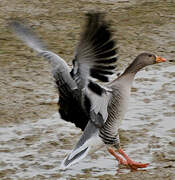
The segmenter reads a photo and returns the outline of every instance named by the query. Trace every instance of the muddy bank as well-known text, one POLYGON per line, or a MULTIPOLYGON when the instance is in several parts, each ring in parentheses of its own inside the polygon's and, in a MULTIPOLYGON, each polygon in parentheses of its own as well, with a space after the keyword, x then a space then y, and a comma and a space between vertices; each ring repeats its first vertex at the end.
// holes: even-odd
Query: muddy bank
POLYGON ((104 11, 108 12, 107 17, 111 22, 115 37, 118 41, 120 49, 119 72, 126 67, 137 54, 144 51, 149 51, 157 54, 169 59, 174 59, 175 51, 175 2, 171 1, 136 1, 113 1, 97 0, 93 1, 87 0, 73 1, 69 0, 63 1, 59 1, 49 0, 42 2, 38 0, 33 2, 21 0, 10 2, 5 0, 0 3, 0 45, 0 122, 1 126, 0 131, 0 155, 1 159, 0 164, 0 179, 7 179, 112 179, 168 179, 173 180, 175 175, 175 125, 174 121, 175 109, 175 84, 174 63, 169 63, 148 67, 137 75, 132 91, 132 96, 129 110, 121 129, 121 143, 126 151, 134 158, 139 161, 150 162, 150 167, 144 171, 130 172, 127 170, 122 170, 121 174, 116 175, 116 162, 107 152, 104 148, 97 153, 89 157, 79 164, 64 172, 58 170, 61 161, 67 152, 72 148, 81 133, 70 124, 62 122, 57 115, 52 116, 57 112, 57 102, 58 97, 50 71, 48 63, 38 57, 28 48, 15 38, 11 32, 7 29, 7 22, 12 18, 19 18, 24 19, 39 33, 48 44, 49 48, 68 61, 72 59, 74 48, 78 40, 80 31, 84 18, 84 13, 92 9, 104 11), (76 139, 72 143, 72 137, 76 139))

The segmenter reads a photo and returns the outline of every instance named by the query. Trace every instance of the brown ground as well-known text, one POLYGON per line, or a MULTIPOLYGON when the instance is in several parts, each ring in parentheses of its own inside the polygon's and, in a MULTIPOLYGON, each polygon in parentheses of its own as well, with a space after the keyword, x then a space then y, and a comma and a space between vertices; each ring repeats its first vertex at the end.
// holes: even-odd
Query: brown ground
MULTIPOLYGON (((47 0, 43 1, 37 0, 33 1, 17 0, 10 1, 4 0, 0 2, 0 91, 0 126, 6 126, 12 123, 22 123, 28 120, 35 122, 40 119, 49 117, 58 110, 55 99, 58 97, 56 92, 48 63, 38 57, 28 48, 15 38, 7 27, 8 21, 16 18, 25 19, 43 38, 49 45, 50 49, 57 53, 66 60, 71 60, 73 56, 73 51, 78 39, 80 31, 80 27, 84 20, 84 13, 92 9, 108 12, 107 17, 112 23, 115 35, 119 42, 120 50, 120 59, 124 59, 123 64, 129 60, 134 58, 137 54, 145 50, 157 53, 166 56, 166 58, 173 59, 175 50, 174 49, 175 45, 174 37, 170 37, 170 32, 175 35, 175 2, 166 0, 154 1, 142 1, 136 0, 132 1, 124 1, 88 0, 80 0, 76 1, 66 0, 47 0)), ((110 175, 105 175, 95 178, 100 179, 123 179, 166 180, 175 180, 175 167, 174 162, 170 162, 169 165, 163 166, 148 170, 121 174, 116 176, 110 175)), ((80 179, 92 178, 92 175, 87 173, 76 177, 80 179)), ((10 173, 2 171, 0 177, 6 179, 11 178, 6 176, 10 173)), ((39 177, 35 179, 46 179, 43 177, 39 177)))

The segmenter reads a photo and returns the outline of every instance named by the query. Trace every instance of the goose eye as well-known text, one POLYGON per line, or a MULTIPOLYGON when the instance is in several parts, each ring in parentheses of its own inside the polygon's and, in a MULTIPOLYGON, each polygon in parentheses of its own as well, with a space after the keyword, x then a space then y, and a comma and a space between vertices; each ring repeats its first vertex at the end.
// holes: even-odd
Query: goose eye
POLYGON ((147 56, 152 57, 151 53, 150 55, 147 56))

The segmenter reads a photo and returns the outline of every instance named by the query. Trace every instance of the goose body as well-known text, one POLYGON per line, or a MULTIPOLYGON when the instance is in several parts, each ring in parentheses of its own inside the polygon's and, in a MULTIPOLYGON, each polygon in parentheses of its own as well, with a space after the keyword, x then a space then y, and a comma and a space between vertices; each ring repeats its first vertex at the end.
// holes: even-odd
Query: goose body
MULTIPOLYGON (((131 169, 143 168, 148 166, 148 163, 143 164, 132 161, 123 151, 120 147, 120 141, 119 137, 118 130, 126 112, 128 107, 128 102, 129 100, 131 87, 135 76, 137 72, 145 66, 165 61, 165 59, 154 55, 149 53, 143 53, 138 55, 131 65, 126 69, 122 75, 106 85, 106 87, 109 91, 105 91, 99 98, 96 102, 95 100, 97 95, 95 94, 91 95, 87 93, 88 97, 89 97, 92 104, 91 110, 93 110, 93 103, 95 103, 95 111, 97 119, 91 117, 85 129, 83 134, 75 147, 72 151, 63 161, 61 165, 61 169, 65 169, 82 159, 89 153, 93 152, 103 145, 109 146, 108 150, 119 162, 119 164, 123 164, 127 165, 131 167, 131 169), (111 147, 116 148, 121 155, 126 159, 126 161, 122 159, 115 152, 111 147), (99 126, 98 122, 100 120, 101 124, 99 126), (99 112, 101 115, 99 118, 99 112), (95 120, 95 122, 92 121, 95 120)), ((90 112, 90 116, 94 113, 90 112)))
POLYGON ((61 169, 65 169, 74 164, 82 159, 88 154, 105 145, 108 147, 108 151, 120 162, 118 163, 128 165, 133 169, 142 168, 148 165, 134 162, 124 153, 120 146, 118 130, 127 110, 131 87, 136 73, 145 66, 153 64, 157 62, 162 62, 166 60, 162 58, 149 53, 143 53, 136 57, 132 64, 124 71, 124 73, 113 81, 109 81, 109 77, 115 73, 117 59, 117 49, 110 30, 109 25, 104 19, 104 15, 97 13, 88 13, 87 22, 81 36, 75 52, 75 56, 73 60, 73 67, 71 70, 63 59, 46 48, 41 40, 26 26, 18 22, 12 22, 10 26, 20 39, 46 59, 48 60, 52 67, 52 73, 56 83, 59 93, 59 109, 62 119, 73 123, 82 130, 84 131, 82 135, 72 151, 66 156, 61 165, 61 169), (124 160, 118 156, 113 148, 117 149, 120 154, 126 159, 124 160), (103 82, 99 84, 96 80, 103 82))
POLYGON ((117 146, 119 145, 118 130, 120 126, 126 112, 127 112, 128 104, 130 96, 130 91, 133 79, 130 79, 130 77, 126 77, 124 78, 119 78, 112 82, 109 87, 110 87, 112 91, 108 106, 108 117, 103 127, 101 128, 100 133, 100 137, 102 137, 105 144, 108 144, 117 146))

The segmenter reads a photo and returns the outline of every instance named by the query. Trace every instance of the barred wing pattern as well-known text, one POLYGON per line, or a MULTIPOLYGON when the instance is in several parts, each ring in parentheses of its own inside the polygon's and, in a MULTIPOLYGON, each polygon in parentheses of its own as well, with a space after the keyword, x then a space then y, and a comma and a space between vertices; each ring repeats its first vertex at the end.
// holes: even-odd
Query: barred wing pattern
POLYGON ((115 73, 116 64, 115 64, 117 60, 117 50, 115 42, 112 38, 112 33, 110 29, 109 25, 104 19, 104 15, 100 13, 88 13, 87 16, 87 22, 85 26, 84 30, 81 35, 80 41, 76 49, 75 53, 75 57, 73 61, 73 69, 71 73, 73 77, 76 81, 78 85, 81 89, 87 86, 93 91, 98 94, 101 95, 101 91, 102 87, 98 87, 100 86, 91 79, 92 78, 96 78, 94 79, 99 80, 102 82, 107 82, 109 81, 109 77, 115 73))

